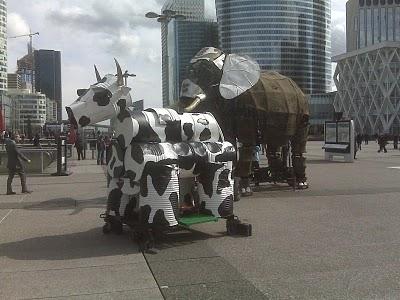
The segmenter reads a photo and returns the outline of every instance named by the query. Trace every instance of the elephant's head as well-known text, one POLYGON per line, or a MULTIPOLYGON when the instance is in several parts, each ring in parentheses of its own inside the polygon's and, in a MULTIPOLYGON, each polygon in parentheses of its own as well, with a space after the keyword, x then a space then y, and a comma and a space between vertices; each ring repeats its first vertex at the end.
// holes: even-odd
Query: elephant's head
POLYGON ((215 101, 215 97, 229 100, 235 98, 245 92, 257 83, 260 77, 260 68, 258 63, 248 57, 235 54, 226 54, 219 49, 211 47, 207 47, 200 50, 193 58, 190 62, 188 80, 183 82, 181 93, 183 104, 187 111, 193 111, 202 102, 206 100, 215 101), (206 97, 197 95, 193 93, 191 102, 187 100, 191 97, 186 91, 195 91, 202 90, 206 97))

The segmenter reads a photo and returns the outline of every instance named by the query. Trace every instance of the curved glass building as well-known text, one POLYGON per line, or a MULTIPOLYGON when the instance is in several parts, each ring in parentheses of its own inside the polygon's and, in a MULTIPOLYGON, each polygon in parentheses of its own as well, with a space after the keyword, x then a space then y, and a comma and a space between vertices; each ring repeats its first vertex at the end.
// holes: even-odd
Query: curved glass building
POLYGON ((219 36, 221 48, 228 53, 238 53, 248 55, 257 60, 262 69, 275 70, 293 79, 302 89, 307 94, 323 93, 330 90, 331 82, 331 64, 330 57, 331 53, 330 36, 330 0, 303 0, 298 1, 280 0, 216 0, 217 19, 219 28, 219 36))

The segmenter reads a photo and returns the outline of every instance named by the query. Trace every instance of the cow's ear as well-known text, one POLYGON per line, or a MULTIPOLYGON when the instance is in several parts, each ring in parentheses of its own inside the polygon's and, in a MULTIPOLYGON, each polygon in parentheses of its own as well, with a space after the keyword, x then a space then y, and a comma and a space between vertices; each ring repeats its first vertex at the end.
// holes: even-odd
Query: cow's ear
POLYGON ((77 95, 80 97, 84 95, 88 90, 86 89, 78 89, 77 91, 77 95))
POLYGON ((257 62, 248 57, 236 55, 237 54, 229 54, 225 59, 223 68, 223 72, 220 83, 219 90, 222 97, 226 99, 232 99, 242 94, 248 90, 255 85, 258 81, 260 77, 260 68, 257 62))

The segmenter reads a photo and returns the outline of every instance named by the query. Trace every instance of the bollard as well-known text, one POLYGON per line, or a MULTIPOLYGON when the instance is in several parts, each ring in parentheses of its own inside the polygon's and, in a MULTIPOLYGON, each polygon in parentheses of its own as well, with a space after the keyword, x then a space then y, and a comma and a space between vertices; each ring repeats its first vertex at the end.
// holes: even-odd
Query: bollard
POLYGON ((66 140, 61 138, 62 137, 58 137, 57 140, 57 172, 52 174, 52 176, 67 176, 71 174, 67 171, 67 145, 66 140))

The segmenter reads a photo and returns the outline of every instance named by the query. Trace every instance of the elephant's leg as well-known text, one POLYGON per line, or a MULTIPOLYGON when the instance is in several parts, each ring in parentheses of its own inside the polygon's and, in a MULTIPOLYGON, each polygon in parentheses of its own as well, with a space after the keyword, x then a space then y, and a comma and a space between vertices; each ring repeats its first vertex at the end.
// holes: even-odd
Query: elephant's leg
POLYGON ((307 188, 308 186, 306 174, 306 159, 303 155, 306 151, 306 142, 307 142, 309 126, 306 124, 302 125, 297 131, 295 135, 292 139, 292 159, 294 172, 299 189, 300 188, 307 188))
POLYGON ((285 167, 280 150, 280 147, 277 146, 272 144, 268 144, 267 147, 267 153, 268 165, 269 165, 272 178, 275 181, 279 181, 280 177, 281 177, 285 170, 285 167))
POLYGON ((236 164, 235 171, 235 177, 240 177, 240 182, 239 186, 240 188, 241 196, 252 196, 252 191, 250 185, 250 180, 249 178, 251 174, 252 170, 251 165, 252 167, 252 157, 253 145, 244 145, 239 148, 239 159, 236 164))

